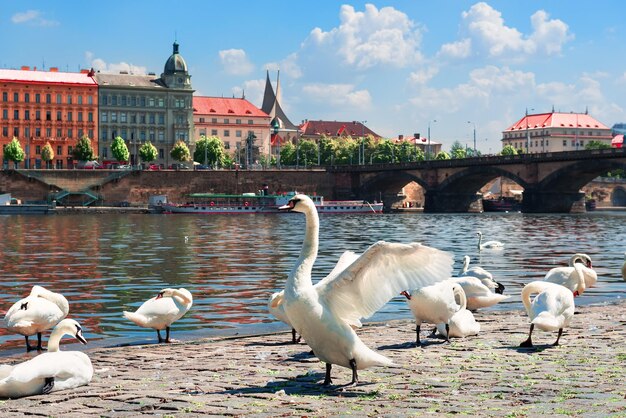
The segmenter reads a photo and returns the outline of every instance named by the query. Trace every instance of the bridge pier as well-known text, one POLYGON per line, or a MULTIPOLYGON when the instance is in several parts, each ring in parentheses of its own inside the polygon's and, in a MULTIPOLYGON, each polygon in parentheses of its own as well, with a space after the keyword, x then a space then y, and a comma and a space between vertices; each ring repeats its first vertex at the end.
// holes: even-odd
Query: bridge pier
POLYGON ((549 191, 524 190, 523 195, 522 208, 522 212, 527 213, 572 213, 585 212, 585 194, 579 191, 575 192, 549 191))
POLYGON ((482 212, 482 195, 475 193, 450 193, 428 190, 425 194, 424 212, 431 213, 455 213, 478 212, 482 212))

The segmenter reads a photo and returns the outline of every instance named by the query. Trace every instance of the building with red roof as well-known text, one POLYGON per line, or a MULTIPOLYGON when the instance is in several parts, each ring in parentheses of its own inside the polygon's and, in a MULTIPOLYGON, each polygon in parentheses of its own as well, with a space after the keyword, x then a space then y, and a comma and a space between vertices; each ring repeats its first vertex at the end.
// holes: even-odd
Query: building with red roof
POLYGON ((79 139, 84 136, 88 136, 96 153, 98 148, 98 86, 95 80, 93 71, 85 70, 78 73, 60 72, 54 67, 44 71, 24 66, 20 70, 8 69, 0 69, 0 103, 1 117, 0 148, 3 149, 14 137, 18 139, 25 154, 25 161, 21 164, 25 168, 41 168, 45 166, 41 158, 41 151, 47 143, 51 144, 54 154, 52 166, 58 168, 73 167, 72 151, 79 139))
POLYGON ((354 138, 369 136, 379 139, 382 137, 370 129, 363 123, 360 121, 325 121, 321 120, 317 121, 311 120, 305 120, 300 126, 301 138, 313 140, 317 142, 322 136, 331 137, 343 137, 350 136, 354 138))
POLYGON ((270 151, 270 116, 244 98, 234 98, 193 96, 193 112, 196 138, 203 136, 214 136, 220 138, 224 144, 226 150, 231 154, 241 163, 246 162, 246 155, 250 164, 260 159, 260 155, 268 155, 270 151), (254 135, 252 154, 241 154, 246 149, 247 139, 250 134, 254 135))
POLYGON ((526 153, 554 152, 578 150, 583 150, 590 141, 596 141, 610 145, 612 137, 611 129, 591 116, 587 113, 563 113, 554 111, 548 113, 528 114, 503 131, 502 146, 510 145, 526 153))

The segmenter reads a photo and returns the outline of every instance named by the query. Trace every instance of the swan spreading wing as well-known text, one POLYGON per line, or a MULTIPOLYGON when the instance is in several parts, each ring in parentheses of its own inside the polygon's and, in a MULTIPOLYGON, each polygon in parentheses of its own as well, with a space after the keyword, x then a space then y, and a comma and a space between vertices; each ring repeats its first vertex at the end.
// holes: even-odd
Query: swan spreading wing
POLYGON ((391 299, 403 290, 414 289, 447 279, 452 274, 453 256, 449 253, 415 243, 409 244, 390 243, 379 241, 371 246, 362 254, 335 276, 331 273, 316 286, 320 299, 324 299, 335 316, 349 323, 359 323, 360 318, 366 318, 372 315, 391 299))

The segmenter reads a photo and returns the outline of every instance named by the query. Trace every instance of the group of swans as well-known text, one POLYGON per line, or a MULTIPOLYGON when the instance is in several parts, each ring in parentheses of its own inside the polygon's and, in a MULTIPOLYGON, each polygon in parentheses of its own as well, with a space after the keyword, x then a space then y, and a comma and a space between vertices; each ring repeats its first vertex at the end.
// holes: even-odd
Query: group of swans
POLYGON ((358 371, 372 366, 387 366, 392 364, 391 360, 367 347, 359 338, 353 328, 361 325, 360 319, 369 317, 395 296, 407 289, 418 289, 444 280, 451 275, 453 260, 451 254, 416 243, 403 244, 378 241, 347 265, 333 270, 335 274, 331 274, 314 286, 311 278, 313 265, 318 253, 319 235, 319 220, 317 211, 309 196, 297 194, 281 209, 305 214, 305 236, 300 255, 288 276, 282 301, 282 307, 286 316, 293 327, 305 340, 319 360, 326 363, 326 371, 323 385, 332 384, 331 371, 333 364, 352 369, 352 379, 349 385, 355 385, 358 381, 358 371))
MULTIPOLYGON (((69 303, 63 295, 49 291, 41 286, 34 285, 29 296, 18 301, 6 312, 5 319, 7 329, 25 336, 27 350, 49 351, 30 360, 13 366, 5 365, 0 366, 0 398, 14 398, 68 389, 88 384, 92 380, 93 368, 88 355, 78 351, 61 352, 59 348, 61 338, 65 335, 73 336, 82 343, 86 344, 80 324, 73 319, 65 318, 69 312, 69 303), (54 327, 50 336, 47 349, 42 347, 42 332, 54 327), (28 336, 38 335, 38 345, 35 349, 29 345, 28 336)), ((154 297, 143 303, 136 312, 124 312, 125 317, 140 326, 157 330, 158 342, 170 343, 170 325, 181 317, 191 308, 193 301, 191 293, 184 288, 176 289, 167 288, 162 290, 154 297), (160 330, 167 330, 165 339, 161 338, 160 330)))

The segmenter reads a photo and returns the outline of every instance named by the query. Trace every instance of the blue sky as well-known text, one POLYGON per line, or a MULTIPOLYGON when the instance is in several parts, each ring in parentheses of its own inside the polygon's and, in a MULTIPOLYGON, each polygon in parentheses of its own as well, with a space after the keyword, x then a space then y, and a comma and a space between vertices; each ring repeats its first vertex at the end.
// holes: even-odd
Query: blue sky
POLYGON ((425 137, 430 120, 432 140, 443 142, 445 150, 456 140, 471 147, 474 125, 479 149, 486 153, 499 151, 501 132, 522 116, 527 108, 535 113, 547 111, 586 111, 608 126, 626 121, 624 112, 626 93, 626 43, 623 1, 477 1, 445 0, 438 1, 392 0, 383 2, 289 1, 176 1, 144 0, 95 2, 10 0, 0 3, 0 36, 3 40, 1 68, 18 68, 25 65, 73 71, 91 67, 104 71, 128 70, 161 74, 175 38, 188 65, 196 95, 240 97, 243 90, 250 101, 260 107, 267 68, 274 82, 279 67, 283 107, 294 124, 306 119, 367 121, 367 126, 383 136, 410 135, 418 131, 425 137))

